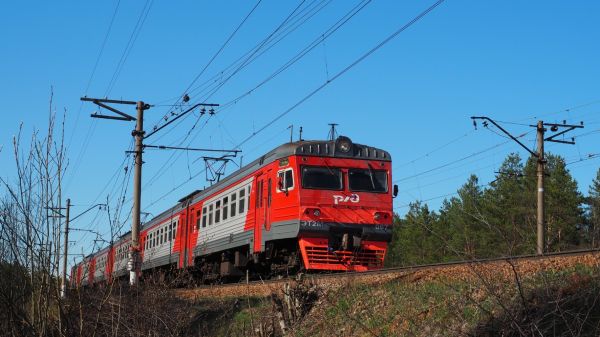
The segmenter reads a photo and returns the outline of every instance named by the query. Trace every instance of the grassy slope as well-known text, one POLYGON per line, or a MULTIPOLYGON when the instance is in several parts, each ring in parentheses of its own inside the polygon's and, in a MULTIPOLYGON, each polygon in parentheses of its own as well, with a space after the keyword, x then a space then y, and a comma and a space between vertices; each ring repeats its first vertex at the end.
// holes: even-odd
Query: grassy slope
MULTIPOLYGON (((431 276, 416 275, 405 276, 375 284, 348 284, 339 288, 325 290, 307 315, 295 324, 289 334, 293 336, 521 336, 598 336, 600 320, 600 274, 597 267, 575 265, 561 270, 546 270, 518 277, 514 274, 501 277, 492 274, 474 273, 469 277, 442 274, 431 276)), ((225 325, 227 329, 220 329, 214 336, 259 336, 258 330, 269 330, 268 326, 277 326, 273 322, 276 317, 269 299, 253 299, 249 307, 245 299, 225 325)))

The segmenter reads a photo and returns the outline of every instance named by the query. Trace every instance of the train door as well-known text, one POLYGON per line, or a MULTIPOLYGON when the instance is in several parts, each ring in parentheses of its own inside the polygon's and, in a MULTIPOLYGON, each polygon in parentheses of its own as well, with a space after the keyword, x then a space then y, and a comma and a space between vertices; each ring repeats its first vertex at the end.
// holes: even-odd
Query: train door
POLYGON ((271 225, 271 215, 272 193, 272 179, 270 176, 267 180, 266 186, 266 190, 264 191, 265 197, 265 216, 264 229, 269 232, 271 225))
POLYGON ((268 178, 269 174, 262 174, 256 177, 255 202, 255 216, 254 239, 254 251, 258 252, 262 251, 262 233, 263 229, 268 230, 270 229, 270 206, 272 198, 271 191, 272 182, 270 178, 268 178))
POLYGON ((183 268, 187 267, 191 265, 190 260, 193 252, 191 250, 192 246, 190 243, 195 224, 194 213, 194 209, 190 205, 192 200, 191 198, 186 201, 186 205, 184 213, 181 219, 182 223, 182 228, 184 232, 184 238, 181 249, 183 254, 183 261, 182 266, 183 268))

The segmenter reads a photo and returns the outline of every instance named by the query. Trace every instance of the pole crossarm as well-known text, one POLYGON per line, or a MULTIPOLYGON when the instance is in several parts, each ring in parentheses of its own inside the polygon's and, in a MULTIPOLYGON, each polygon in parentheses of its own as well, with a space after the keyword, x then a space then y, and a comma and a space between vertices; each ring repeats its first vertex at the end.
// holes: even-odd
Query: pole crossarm
POLYGON ((568 144, 574 145, 575 143, 574 138, 570 141, 563 140, 559 140, 555 139, 557 137, 564 134, 577 128, 581 128, 585 127, 581 124, 581 125, 558 124, 548 123, 543 124, 549 126, 553 129, 551 130, 556 130, 561 127, 565 129, 550 136, 544 139, 546 141, 568 144))
POLYGON ((81 213, 74 217, 69 221, 73 222, 76 219, 90 211, 95 208, 101 206, 107 206, 107 205, 103 203, 98 203, 100 204, 96 204, 90 207, 81 213))
POLYGON ((472 116, 471 119, 475 120, 479 119, 488 121, 494 125, 505 134, 508 136, 526 150, 533 156, 535 157, 539 157, 538 153, 535 152, 530 149, 515 137, 497 123, 495 121, 488 117, 484 116, 472 116))
POLYGON ((101 115, 97 113, 91 114, 91 117, 96 118, 110 119, 115 120, 130 121, 134 121, 137 119, 132 116, 122 112, 104 103, 133 105, 137 104, 136 102, 119 100, 105 99, 81 97, 81 101, 88 101, 93 103, 97 105, 102 108, 107 109, 121 116, 113 116, 101 115))
POLYGON ((105 103, 124 104, 132 105, 136 105, 138 103, 135 101, 117 100, 109 99, 93 98, 85 97, 81 97, 81 101, 100 102, 105 103))
POLYGON ((151 132, 144 137, 144 139, 148 138, 159 131, 187 114, 192 111, 196 108, 200 106, 211 107, 218 107, 219 105, 220 104, 206 103, 198 103, 189 108, 183 112, 177 115, 177 116, 161 126, 156 128, 151 132))
POLYGON ((233 150, 225 149, 214 149, 200 148, 178 147, 171 146, 155 145, 148 145, 144 144, 143 147, 148 148, 164 149, 173 150, 199 151, 208 152, 217 152, 236 153, 242 152, 241 150, 231 149, 233 150))

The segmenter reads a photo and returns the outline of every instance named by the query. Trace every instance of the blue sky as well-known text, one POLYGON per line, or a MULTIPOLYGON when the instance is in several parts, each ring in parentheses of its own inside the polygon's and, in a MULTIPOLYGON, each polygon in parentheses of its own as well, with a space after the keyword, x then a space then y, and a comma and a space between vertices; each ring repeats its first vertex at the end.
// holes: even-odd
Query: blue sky
MULTIPOLYGON (((478 175, 482 184, 490 182, 503 159, 510 151, 525 154, 517 145, 486 129, 474 130, 469 116, 482 114, 506 122, 504 126, 517 135, 530 131, 537 119, 587 123, 575 146, 548 144, 546 150, 563 155, 569 163, 600 152, 600 104, 600 46, 600 3, 593 1, 448 1, 242 146, 245 163, 289 139, 288 125, 303 126, 305 139, 325 139, 329 122, 339 123, 338 131, 357 142, 387 149, 394 158, 394 180, 398 180, 400 194, 394 203, 401 214, 414 199, 426 200, 435 209, 473 173, 478 175), (478 152, 482 153, 427 173, 419 174, 478 152)), ((82 95, 144 101, 157 105, 146 112, 146 129, 157 124, 254 5, 255 1, 110 1, 86 2, 48 2, 20 1, 6 4, 0 14, 0 96, 3 121, 0 125, 0 175, 14 180, 11 143, 22 121, 26 132, 46 128, 50 87, 54 88, 55 110, 67 110, 66 130, 69 164, 63 196, 72 198, 74 214, 109 196, 114 211, 123 184, 125 151, 129 148, 133 123, 91 119, 89 115, 98 108, 78 100, 82 95), (140 16, 143 26, 132 35, 140 16), (136 42, 125 52, 129 40, 136 42), (117 8, 109 35, 107 31, 117 8), (124 54, 126 62, 117 67, 124 54)), ((203 117, 182 144, 181 140, 197 119, 197 113, 148 140, 149 144, 231 148, 282 113, 430 5, 429 1, 373 1, 369 2, 341 28, 280 75, 210 119, 203 117)), ((299 5, 298 13, 310 13, 310 8, 323 8, 233 77, 209 98, 194 90, 190 99, 225 104, 254 87, 362 1, 281 1, 263 0, 195 85, 211 79, 268 36, 299 5)), ((149 150, 145 152, 142 210, 156 215, 193 190, 206 186, 200 154, 149 150)), ((600 166, 599 158, 568 165, 584 193, 600 166)), ((93 211, 73 225, 109 234, 106 213, 93 211)), ((74 232, 75 251, 91 252, 93 235, 74 232)), ((128 218, 131 186, 130 179, 121 220, 128 218)), ((522 137, 526 144, 534 146, 534 132, 522 137)), ((123 110, 134 115, 132 107, 123 110)))

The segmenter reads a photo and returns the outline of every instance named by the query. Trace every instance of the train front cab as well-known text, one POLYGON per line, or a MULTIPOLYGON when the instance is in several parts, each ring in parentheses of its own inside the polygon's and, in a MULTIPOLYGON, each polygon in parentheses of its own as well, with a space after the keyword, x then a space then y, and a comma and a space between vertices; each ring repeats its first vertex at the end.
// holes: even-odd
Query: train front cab
POLYGON ((391 158, 387 152, 374 148, 352 143, 347 137, 339 137, 333 145, 334 156, 300 155, 296 157, 298 176, 295 180, 299 186, 300 212, 299 245, 304 265, 307 270, 363 271, 382 268, 388 244, 392 235, 391 229, 393 216, 392 198, 397 192, 397 186, 392 186, 391 173, 391 158))

